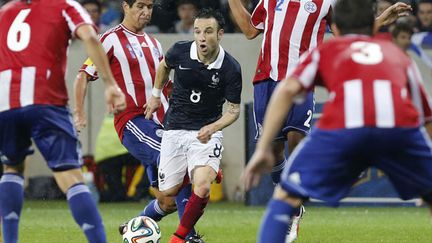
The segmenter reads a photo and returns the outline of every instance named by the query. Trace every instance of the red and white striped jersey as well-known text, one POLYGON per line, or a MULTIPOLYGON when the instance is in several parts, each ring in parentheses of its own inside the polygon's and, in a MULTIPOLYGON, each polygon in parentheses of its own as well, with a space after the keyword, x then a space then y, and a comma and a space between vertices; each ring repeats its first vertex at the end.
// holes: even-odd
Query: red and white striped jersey
POLYGON ((415 127, 427 121, 432 121, 432 103, 423 86, 419 72, 413 61, 395 45, 389 41, 363 36, 354 35, 337 38, 326 43, 311 52, 298 66, 291 77, 297 79, 305 89, 309 90, 313 88, 314 84, 326 87, 329 92, 329 99, 323 110, 323 114, 316 127, 324 129, 354 128, 365 127, 391 128, 396 127, 415 127))
MULTIPOLYGON (((160 43, 154 38, 147 34, 138 34, 131 31, 121 24, 104 33, 100 39, 110 62, 110 66, 114 76, 119 86, 126 96, 126 102, 127 106, 125 110, 115 116, 115 126, 120 138, 122 138, 123 130, 127 122, 137 116, 145 114, 143 107, 152 94, 152 90, 158 65, 163 58, 163 51, 160 43)), ((153 120, 162 125, 165 113, 168 107, 167 94, 167 89, 164 89, 161 98, 162 105, 153 116, 153 120)), ((85 72, 96 80, 97 76, 96 68, 88 59, 80 70, 85 72)))
POLYGON ((263 31, 263 37, 261 50, 254 79, 254 83, 270 78, 276 81, 282 80, 298 63, 300 55, 322 43, 327 25, 331 19, 332 6, 337 0, 260 0, 251 17, 251 22, 254 27, 263 31))
POLYGON ((85 24, 92 24, 91 18, 78 2, 71 0, 37 0, 27 4, 23 1, 11 1, 0 9, 0 108, 0 112, 33 104, 66 105, 68 99, 65 81, 65 74, 68 44, 78 26, 85 24))

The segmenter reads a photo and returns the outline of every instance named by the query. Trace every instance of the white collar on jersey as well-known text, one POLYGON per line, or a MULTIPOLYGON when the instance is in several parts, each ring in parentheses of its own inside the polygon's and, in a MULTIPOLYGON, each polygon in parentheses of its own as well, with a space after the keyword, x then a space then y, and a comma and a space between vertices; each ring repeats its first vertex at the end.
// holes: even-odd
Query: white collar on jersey
MULTIPOLYGON (((225 52, 223 48, 219 45, 220 50, 217 58, 214 62, 208 65, 207 69, 220 69, 223 63, 225 52)), ((194 41, 191 46, 190 51, 190 57, 192 60, 196 60, 200 62, 201 62, 198 57, 197 48, 196 42, 194 41)))

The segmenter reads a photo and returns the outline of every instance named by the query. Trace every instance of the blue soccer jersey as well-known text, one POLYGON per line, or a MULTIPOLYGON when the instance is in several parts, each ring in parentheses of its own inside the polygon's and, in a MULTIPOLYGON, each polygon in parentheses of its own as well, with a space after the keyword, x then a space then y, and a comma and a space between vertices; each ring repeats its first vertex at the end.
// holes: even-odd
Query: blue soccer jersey
POLYGON ((187 42, 178 42, 171 47, 166 54, 165 59, 167 66, 175 70, 173 90, 169 103, 169 107, 165 121, 165 130, 172 130, 182 129, 189 130, 198 130, 202 127, 215 121, 222 116, 222 107, 225 100, 239 105, 241 97, 242 82, 241 69, 239 63, 221 47, 217 59, 209 65, 202 64, 198 58, 196 42, 187 42))

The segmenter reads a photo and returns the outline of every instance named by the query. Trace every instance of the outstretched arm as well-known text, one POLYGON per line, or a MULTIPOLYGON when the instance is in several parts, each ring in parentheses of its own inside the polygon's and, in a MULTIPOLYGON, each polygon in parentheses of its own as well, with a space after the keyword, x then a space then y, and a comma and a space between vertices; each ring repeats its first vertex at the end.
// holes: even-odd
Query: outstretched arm
POLYGON ((261 33, 261 31, 255 28, 251 23, 251 15, 243 5, 241 0, 228 0, 229 5, 236 22, 247 39, 253 39, 261 33))
POLYGON ((202 143, 207 143, 210 139, 212 134, 223 129, 228 126, 235 122, 238 118, 240 113, 240 104, 236 104, 229 102, 227 104, 228 108, 226 112, 223 114, 221 118, 212 123, 205 126, 201 128, 198 134, 197 139, 202 143))
POLYGON ((77 36, 84 42, 87 52, 90 58, 95 64, 98 68, 98 70, 105 83, 105 97, 108 108, 109 111, 115 113, 123 110, 126 108, 125 97, 123 93, 117 85, 110 68, 108 60, 105 52, 100 42, 94 29, 89 25, 82 25, 78 27, 76 32, 77 36))
POLYGON ((144 112, 145 118, 147 119, 151 119, 153 113, 159 108, 161 104, 161 100, 160 98, 162 91, 162 90, 169 78, 169 75, 171 68, 168 67, 165 61, 165 59, 163 59, 160 63, 157 69, 154 84, 152 91, 152 97, 148 100, 144 106, 145 111, 144 112))
POLYGON ((87 74, 84 72, 79 72, 74 82, 74 96, 75 100, 74 115, 74 121, 76 128, 78 132, 85 128, 86 126, 86 117, 84 105, 85 98, 87 90, 88 81, 87 74))

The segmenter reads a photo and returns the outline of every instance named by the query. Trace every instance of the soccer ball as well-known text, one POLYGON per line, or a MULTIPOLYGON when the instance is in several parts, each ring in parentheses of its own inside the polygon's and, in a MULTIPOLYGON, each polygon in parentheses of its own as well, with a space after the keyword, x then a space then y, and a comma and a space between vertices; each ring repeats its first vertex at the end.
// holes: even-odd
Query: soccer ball
POLYGON ((124 228, 122 229, 123 243, 159 243, 161 236, 161 232, 159 227, 157 223, 152 219, 148 217, 144 216, 139 216, 130 220, 124 228))

